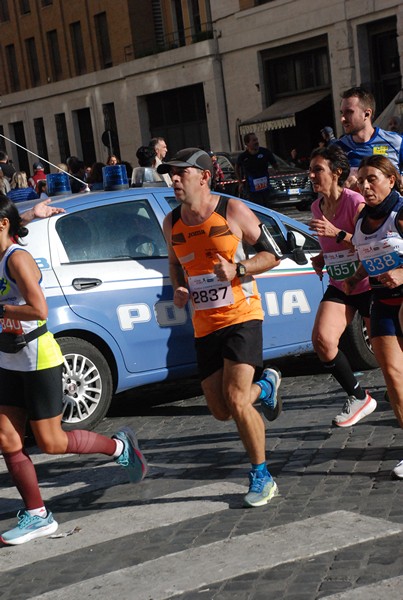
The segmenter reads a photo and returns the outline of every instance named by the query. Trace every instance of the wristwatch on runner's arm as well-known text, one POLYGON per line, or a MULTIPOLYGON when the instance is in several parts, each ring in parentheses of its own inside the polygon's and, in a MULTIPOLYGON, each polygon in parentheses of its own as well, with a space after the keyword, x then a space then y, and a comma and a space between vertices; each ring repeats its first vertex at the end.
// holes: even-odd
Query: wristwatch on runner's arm
POLYGON ((242 277, 246 275, 246 266, 241 263, 236 263, 236 273, 237 277, 242 277))
POLYGON ((343 230, 340 230, 336 236, 335 240, 337 243, 341 243, 345 238, 347 236, 347 232, 343 230))

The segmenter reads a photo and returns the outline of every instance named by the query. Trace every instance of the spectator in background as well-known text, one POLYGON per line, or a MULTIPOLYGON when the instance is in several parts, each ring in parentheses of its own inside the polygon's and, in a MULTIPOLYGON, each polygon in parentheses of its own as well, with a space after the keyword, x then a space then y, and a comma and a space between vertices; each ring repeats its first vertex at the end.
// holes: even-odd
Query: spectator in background
POLYGON ((146 184, 150 184, 167 185, 165 180, 162 175, 159 174, 156 169, 156 164, 157 158, 155 149, 151 146, 142 146, 137 149, 136 156, 138 160, 139 167, 134 168, 132 172, 131 184, 135 187, 143 186, 146 184))
POLYGON ((5 152, 1 151, 0 152, 0 167, 2 168, 3 174, 8 180, 10 182, 13 175, 16 171, 15 167, 12 165, 12 161, 10 161, 8 156, 5 152))
POLYGON ((48 198, 47 191, 47 181, 45 180, 41 180, 38 182, 37 189, 38 187, 37 192, 41 200, 44 200, 48 198))
POLYGON ((137 149, 136 155, 138 162, 139 167, 149 167, 156 168, 157 166, 157 155, 154 147, 150 146, 142 146, 137 149))
POLYGON ((114 166, 120 163, 120 162, 117 156, 113 154, 107 157, 106 165, 113 166, 114 166))
POLYGON ((402 121, 401 117, 397 116, 393 116, 389 119, 388 124, 386 129, 389 131, 399 133, 397 134, 402 134, 402 121))
POLYGON ((38 162, 34 162, 36 163, 33 163, 33 176, 29 178, 28 183, 29 186, 32 187, 38 194, 38 182, 43 180, 46 181, 46 174, 43 167, 42 163, 38 162))
POLYGON ((7 195, 11 188, 10 183, 7 178, 8 177, 5 177, 2 169, 0 165, 0 193, 7 195))
POLYGON ((300 157, 298 156, 298 152, 296 148, 292 148, 294 149, 291 149, 289 163, 292 166, 303 169, 308 169, 309 163, 309 161, 304 157, 300 157))
POLYGON ((213 164, 213 171, 211 181, 211 190, 218 192, 224 192, 225 190, 224 183, 225 177, 220 165, 219 165, 217 157, 213 151, 208 152, 213 164))
POLYGON ((85 181, 85 165, 83 161, 77 157, 73 156, 68 158, 67 163, 69 173, 75 177, 70 177, 70 184, 72 193, 78 193, 87 191, 88 187, 85 181))
POLYGON ((87 177, 87 182, 89 186, 91 191, 98 191, 103 190, 103 168, 105 164, 101 162, 95 162, 92 166, 89 174, 87 177))
POLYGON ((156 154, 157 160, 157 166, 163 162, 167 154, 168 149, 165 141, 164 138, 160 137, 155 137, 150 140, 149 145, 149 146, 154 149, 156 154))
POLYGON ((58 170, 58 172, 67 172, 68 174, 68 168, 67 164, 63 163, 58 163, 56 166, 58 170))
POLYGON ((269 188, 269 165, 272 165, 277 172, 278 165, 275 157, 271 151, 264 147, 260 147, 258 138, 254 132, 245 134, 244 138, 244 142, 246 149, 238 157, 235 169, 239 185, 239 194, 242 198, 243 182, 244 178, 248 199, 260 205, 266 206, 268 202, 269 188))
POLYGON ((333 131, 332 127, 328 126, 326 126, 322 129, 321 130, 321 134, 325 144, 325 146, 329 146, 337 141, 333 131))
POLYGON ((11 189, 6 195, 15 203, 33 199, 38 199, 39 197, 33 188, 28 186, 27 177, 25 172, 21 171, 14 173, 12 177, 11 184, 11 189))
MULTIPOLYGON (((155 168, 157 168, 164 160, 167 154, 168 150, 167 145, 163 137, 155 137, 150 140, 149 145, 151 148, 155 150, 156 156, 156 161, 155 168)), ((163 173, 162 176, 168 186, 172 186, 172 181, 169 173, 163 173)))
POLYGON ((130 181, 132 176, 133 168, 132 164, 130 162, 126 161, 121 161, 121 163, 120 164, 126 167, 126 171, 128 180, 130 181))

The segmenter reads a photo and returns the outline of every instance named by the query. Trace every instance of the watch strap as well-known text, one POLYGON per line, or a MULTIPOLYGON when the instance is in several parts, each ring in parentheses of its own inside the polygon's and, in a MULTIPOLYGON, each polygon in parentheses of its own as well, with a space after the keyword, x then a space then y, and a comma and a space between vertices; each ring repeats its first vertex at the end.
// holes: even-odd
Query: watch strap
POLYGON ((336 236, 336 241, 337 243, 341 243, 345 238, 347 236, 347 232, 343 230, 341 230, 336 236))

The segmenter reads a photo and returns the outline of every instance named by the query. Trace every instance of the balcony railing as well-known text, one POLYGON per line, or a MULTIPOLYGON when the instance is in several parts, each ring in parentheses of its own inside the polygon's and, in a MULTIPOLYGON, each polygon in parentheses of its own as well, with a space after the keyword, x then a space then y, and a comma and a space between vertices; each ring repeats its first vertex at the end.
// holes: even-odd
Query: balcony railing
POLYGON ((184 46, 200 42, 214 37, 213 25, 210 21, 205 23, 200 23, 198 28, 188 28, 166 34, 160 42, 154 39, 142 44, 129 45, 124 48, 125 58, 126 62, 135 59, 167 51, 184 46))

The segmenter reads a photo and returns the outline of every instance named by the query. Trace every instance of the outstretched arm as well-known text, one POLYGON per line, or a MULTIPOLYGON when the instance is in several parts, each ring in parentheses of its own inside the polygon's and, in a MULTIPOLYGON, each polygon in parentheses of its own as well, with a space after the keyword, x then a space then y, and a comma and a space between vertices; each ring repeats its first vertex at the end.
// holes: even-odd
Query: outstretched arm
POLYGON ((45 218, 50 217, 54 215, 63 213, 66 211, 62 208, 49 206, 51 199, 47 199, 42 202, 38 203, 32 208, 28 210, 21 214, 21 220, 23 225, 26 225, 36 218, 45 218))

